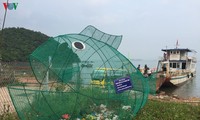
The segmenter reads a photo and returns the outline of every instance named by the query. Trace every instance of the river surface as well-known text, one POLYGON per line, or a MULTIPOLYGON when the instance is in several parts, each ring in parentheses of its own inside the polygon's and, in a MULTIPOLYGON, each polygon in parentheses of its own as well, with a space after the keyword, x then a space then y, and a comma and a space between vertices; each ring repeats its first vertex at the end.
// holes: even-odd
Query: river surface
MULTIPOLYGON (((179 96, 177 97, 186 98, 196 97, 200 98, 200 62, 197 62, 197 70, 196 77, 193 77, 195 78, 186 82, 182 85, 178 87, 161 87, 160 91, 164 91, 168 94, 173 94, 179 96)), ((140 64, 142 68, 146 63, 148 67, 152 68, 156 67, 158 62, 155 60, 132 60, 132 62, 137 68, 138 64, 140 64)))

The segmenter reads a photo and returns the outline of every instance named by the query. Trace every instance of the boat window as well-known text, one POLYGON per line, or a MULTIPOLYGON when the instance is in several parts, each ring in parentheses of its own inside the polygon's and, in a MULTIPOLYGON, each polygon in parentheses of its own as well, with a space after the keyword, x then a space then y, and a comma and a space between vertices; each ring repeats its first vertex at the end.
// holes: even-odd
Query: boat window
POLYGON ((170 68, 172 68, 172 63, 170 63, 170 68))
POLYGON ((92 80, 102 80, 103 79, 105 75, 105 71, 103 70, 94 70, 92 74, 92 80))
POLYGON ((180 63, 177 63, 177 68, 180 68, 180 63))
POLYGON ((173 68, 176 68, 176 63, 173 63, 173 68))
POLYGON ((172 54, 172 50, 170 53, 172 54))
POLYGON ((186 69, 186 63, 182 63, 182 69, 186 69))
POLYGON ((176 51, 173 51, 173 54, 176 54, 176 51))

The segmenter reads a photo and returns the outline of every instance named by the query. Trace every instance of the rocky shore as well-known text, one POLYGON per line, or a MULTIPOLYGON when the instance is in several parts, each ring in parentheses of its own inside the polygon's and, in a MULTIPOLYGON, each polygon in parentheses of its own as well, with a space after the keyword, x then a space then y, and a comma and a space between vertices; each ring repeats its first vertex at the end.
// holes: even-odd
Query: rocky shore
POLYGON ((157 100, 165 102, 175 102, 186 103, 194 105, 200 105, 200 98, 196 97, 184 98, 182 98, 178 96, 173 94, 169 95, 167 94, 163 91, 160 92, 154 95, 149 95, 149 99, 152 100, 157 100))

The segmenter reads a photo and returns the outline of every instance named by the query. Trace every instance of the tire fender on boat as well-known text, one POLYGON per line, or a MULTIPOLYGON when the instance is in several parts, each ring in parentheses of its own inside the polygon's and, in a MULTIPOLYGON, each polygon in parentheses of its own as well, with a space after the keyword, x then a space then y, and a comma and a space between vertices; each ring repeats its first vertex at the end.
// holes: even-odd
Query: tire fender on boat
POLYGON ((194 77, 193 73, 191 73, 191 77, 194 77))
POLYGON ((187 75, 188 79, 190 76, 188 73, 187 75))

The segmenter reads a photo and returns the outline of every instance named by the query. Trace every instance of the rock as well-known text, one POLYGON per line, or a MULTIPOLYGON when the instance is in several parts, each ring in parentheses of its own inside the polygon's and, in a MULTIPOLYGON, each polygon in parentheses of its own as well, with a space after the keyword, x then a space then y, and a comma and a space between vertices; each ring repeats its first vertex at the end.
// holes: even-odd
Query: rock
POLYGON ((164 99, 164 96, 159 96, 159 99, 164 99))
POLYGON ((162 91, 158 94, 160 95, 164 95, 167 94, 163 91, 162 91))

